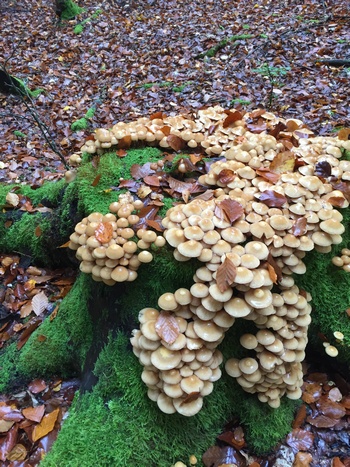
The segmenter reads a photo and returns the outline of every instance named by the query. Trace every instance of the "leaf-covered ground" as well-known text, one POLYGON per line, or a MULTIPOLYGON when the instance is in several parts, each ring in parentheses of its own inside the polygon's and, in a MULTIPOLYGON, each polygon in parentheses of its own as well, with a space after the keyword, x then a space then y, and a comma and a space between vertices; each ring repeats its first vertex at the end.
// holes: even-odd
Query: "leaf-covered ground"
MULTIPOLYGON (((343 66, 331 66, 321 60, 330 59, 349 60, 350 14, 348 2, 322 1, 313 0, 286 2, 272 0, 229 2, 224 1, 144 0, 126 2, 86 0, 80 3, 86 11, 73 20, 60 21, 55 14, 54 0, 43 0, 35 2, 5 0, 1 4, 2 30, 0 60, 10 74, 24 81, 31 91, 43 90, 33 101, 38 117, 49 128, 51 136, 65 157, 79 149, 84 139, 94 129, 101 126, 107 127, 119 120, 129 121, 160 110, 168 114, 186 113, 206 105, 220 104, 225 108, 243 106, 247 111, 260 106, 286 117, 301 118, 316 133, 329 134, 344 126, 350 126, 350 112, 348 104, 350 67, 348 62, 343 66), (72 130, 71 125, 85 116, 92 109, 86 130, 72 130)), ((19 97, 0 94, 0 181, 26 181, 40 185, 43 179, 55 179, 62 176, 63 164, 48 146, 27 108, 19 97)))

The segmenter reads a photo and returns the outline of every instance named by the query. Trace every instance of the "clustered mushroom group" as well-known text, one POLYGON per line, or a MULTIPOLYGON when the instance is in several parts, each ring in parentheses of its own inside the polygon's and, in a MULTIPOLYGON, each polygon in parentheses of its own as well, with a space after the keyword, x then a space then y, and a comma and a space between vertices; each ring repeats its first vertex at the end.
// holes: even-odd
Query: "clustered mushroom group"
POLYGON ((332 262, 335 266, 340 267, 346 272, 350 272, 350 249, 344 247, 341 251, 341 256, 335 256, 332 258, 332 262))
MULTIPOLYGON (((308 326, 311 320, 310 295, 296 286, 292 274, 303 274, 307 269, 303 260, 307 251, 330 252, 332 245, 341 243, 344 230, 341 213, 336 208, 350 206, 341 186, 350 179, 350 161, 340 160, 343 149, 350 150, 350 142, 332 138, 306 138, 309 134, 300 121, 279 119, 270 113, 259 113, 267 124, 259 133, 249 130, 249 113, 237 120, 232 113, 216 107, 198 111, 196 120, 179 117, 149 119, 143 118, 134 123, 119 123, 110 130, 97 129, 95 141, 87 141, 82 150, 92 153, 113 146, 128 136, 133 142, 140 141, 166 148, 170 146, 169 134, 177 136, 191 148, 201 146, 207 155, 223 157, 211 164, 208 173, 200 176, 198 182, 208 188, 207 192, 186 204, 179 204, 169 209, 163 221, 165 241, 174 249, 174 258, 180 262, 195 258, 204 264, 196 270, 192 287, 163 294, 158 301, 159 310, 152 308, 141 309, 139 316, 140 330, 134 330, 131 340, 135 353, 144 367, 142 378, 148 388, 148 394, 166 414, 177 412, 189 416, 196 414, 202 407, 203 397, 213 391, 213 382, 220 378, 222 355, 217 347, 237 318, 250 321, 257 330, 240 336, 240 344, 247 351, 245 359, 230 358, 224 367, 246 392, 257 393, 259 400, 277 408, 283 395, 295 400, 301 396, 302 373, 301 364, 305 356, 308 326), (267 132, 272 123, 283 125, 283 136, 278 139, 267 132)), ((92 220, 88 218, 82 224, 82 232, 92 220)), ((89 255, 89 268, 95 274, 89 255)), ((88 250, 94 260, 101 260, 88 250)), ((102 263, 95 263, 103 269, 102 263)))
POLYGON ((104 215, 98 212, 91 213, 75 226, 75 231, 70 237, 69 248, 76 251, 76 256, 80 262, 80 270, 85 273, 90 273, 95 281, 102 281, 107 285, 111 286, 118 282, 133 281, 137 278, 137 270, 142 263, 149 263, 153 258, 152 253, 148 250, 153 243, 156 247, 164 246, 165 242, 163 236, 159 236, 153 231, 142 228, 135 232, 132 227, 139 223, 140 218, 135 212, 139 211, 145 204, 140 200, 134 200, 131 194, 127 193, 119 196, 119 201, 110 204, 108 213, 104 215), (138 240, 134 240, 136 235, 138 240))

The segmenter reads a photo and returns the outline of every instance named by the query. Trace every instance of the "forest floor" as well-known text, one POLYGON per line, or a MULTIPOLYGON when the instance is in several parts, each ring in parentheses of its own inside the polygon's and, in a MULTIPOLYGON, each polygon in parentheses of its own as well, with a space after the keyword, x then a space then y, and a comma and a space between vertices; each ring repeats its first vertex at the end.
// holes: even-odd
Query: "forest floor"
MULTIPOLYGON (((1 3, 2 30, 0 62, 10 74, 24 81, 31 91, 42 90, 28 105, 28 100, 9 94, 0 94, 0 183, 27 183, 36 188, 45 181, 62 179, 66 167, 49 145, 33 116, 48 130, 47 139, 55 143, 66 160, 81 147, 84 141, 97 127, 109 127, 118 121, 128 121, 160 111, 168 115, 188 114, 202 107, 215 105, 247 111, 261 107, 283 117, 301 119, 317 135, 335 135, 340 128, 350 127, 350 110, 348 99, 350 92, 350 10, 348 2, 322 1, 242 1, 235 3, 223 1, 110 1, 84 0, 85 12, 72 20, 60 22, 54 13, 52 0, 40 0, 29 6, 26 0, 8 1, 1 3), (86 129, 70 126, 85 116, 89 109, 95 109, 86 116, 86 129), (343 67, 328 60, 345 60, 343 67)), ((269 458, 238 458, 235 454, 244 448, 244 435, 239 424, 228 426, 217 448, 209 452, 206 466, 228 464, 261 466, 334 467, 350 467, 349 436, 349 384, 338 374, 328 374, 312 367, 305 370, 304 403, 286 440, 269 458), (322 417, 318 426, 307 423, 318 414, 322 417), (323 425, 325 413, 328 418, 328 426, 323 425)), ((18 393, 0 397, 0 463, 15 466, 25 465, 28 453, 32 452, 33 465, 49 447, 71 400, 78 381, 35 381, 18 393), (43 425, 42 431, 33 437, 34 424, 43 425)), ((46 277, 35 293, 48 288, 58 295, 67 293, 73 281, 69 272, 28 271, 29 264, 18 272, 9 255, 2 255, 1 278, 7 281, 7 295, 1 296, 1 310, 23 306, 23 294, 31 293, 31 275, 46 277)), ((23 346, 33 329, 19 321, 17 328, 0 326, 0 348, 15 336, 23 346)), ((39 314, 28 308, 29 321, 35 327, 39 314)))

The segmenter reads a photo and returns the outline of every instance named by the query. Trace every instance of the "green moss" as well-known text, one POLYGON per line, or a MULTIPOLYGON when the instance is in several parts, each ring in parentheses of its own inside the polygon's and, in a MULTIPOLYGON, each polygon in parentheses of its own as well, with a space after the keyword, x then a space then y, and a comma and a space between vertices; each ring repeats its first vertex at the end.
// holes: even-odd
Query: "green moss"
POLYGON ((16 341, 11 344, 0 350, 0 372, 1 376, 0 383, 0 393, 4 393, 10 386, 15 380, 17 376, 17 370, 16 366, 19 352, 18 353, 16 341))
POLYGON ((60 199, 63 191, 66 186, 65 180, 61 180, 56 182, 45 182, 40 188, 34 189, 27 185, 14 184, 6 185, 0 184, 0 205, 6 205, 6 196, 9 191, 14 190, 16 194, 20 194, 29 197, 34 207, 35 207, 40 203, 48 203, 52 205, 57 206, 60 199))
POLYGON ((80 7, 72 0, 65 0, 64 4, 64 8, 61 14, 61 19, 66 20, 67 20, 71 19, 85 11, 84 9, 80 7))
POLYGON ((92 279, 84 274, 80 274, 69 294, 64 298, 59 307, 58 313, 54 320, 46 319, 32 335, 21 351, 18 363, 18 372, 26 377, 43 376, 50 376, 57 373, 63 376, 70 376, 80 370, 84 363, 87 352, 91 346, 93 333, 93 325, 88 310, 88 302, 91 292, 95 288, 92 279), (38 335, 47 337, 44 341, 42 339, 38 340, 38 335))

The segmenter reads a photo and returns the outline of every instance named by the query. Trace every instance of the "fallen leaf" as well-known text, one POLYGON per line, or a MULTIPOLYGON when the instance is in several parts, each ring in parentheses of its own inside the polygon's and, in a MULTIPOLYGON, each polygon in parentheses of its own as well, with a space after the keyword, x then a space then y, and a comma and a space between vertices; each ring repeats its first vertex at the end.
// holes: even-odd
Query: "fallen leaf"
POLYGON ((47 388, 47 386, 44 380, 39 378, 34 380, 28 385, 28 389, 34 394, 37 394, 41 392, 47 388))
POLYGON ((22 410, 22 414, 29 420, 39 423, 42 419, 45 412, 45 405, 38 405, 40 406, 33 407, 29 407, 22 410))
POLYGON ((235 176, 235 172, 229 169, 224 169, 220 171, 218 175, 218 180, 221 184, 226 185, 234 180, 235 176))
POLYGON ((314 171, 314 175, 319 177, 322 178, 327 178, 331 176, 331 165, 326 161, 320 161, 316 163, 314 171))
POLYGON ((297 412, 294 420, 292 426, 293 429, 298 428, 299 428, 304 424, 307 414, 306 405, 304 404, 300 406, 297 412))
POLYGON ((286 442, 293 450, 298 451, 306 451, 310 449, 313 445, 314 439, 314 435, 310 431, 304 430, 300 428, 295 428, 292 432, 288 434, 286 442))
POLYGON ((279 174, 272 172, 271 172, 269 168, 266 168, 262 167, 258 169, 257 168, 256 173, 257 175, 272 183, 276 183, 279 180, 280 176, 279 174))
POLYGON ((220 465, 231 464, 235 465, 238 467, 246 467, 247 463, 245 457, 241 454, 234 448, 230 446, 221 447, 217 446, 212 446, 204 453, 202 457, 202 461, 205 467, 220 467, 220 465))
POLYGON ((307 232, 307 221, 306 217, 303 217, 296 219, 294 222, 291 230, 293 235, 296 237, 299 237, 305 235, 307 232))
POLYGON ((100 222, 96 228, 95 231, 95 238, 101 243, 108 243, 113 237, 113 227, 111 223, 109 222, 100 222))
POLYGON ((269 207, 274 207, 278 208, 283 206, 287 201, 286 197, 280 193, 273 190, 266 190, 259 195, 259 200, 265 204, 269 207))
POLYGON ((52 412, 44 416, 39 424, 35 426, 32 435, 33 441, 35 442, 39 439, 45 436, 53 430, 60 411, 59 407, 52 412))
POLYGON ((275 173, 280 174, 288 172, 293 172, 295 165, 295 156, 292 152, 288 151, 278 153, 274 158, 270 164, 269 168, 270 170, 271 171, 275 173))
POLYGON ((242 205, 238 202, 232 199, 223 199, 225 200, 218 202, 217 206, 222 209, 229 220, 232 223, 236 220, 240 218, 244 212, 244 209, 242 205))
POLYGON ((274 268, 271 264, 267 263, 267 267, 269 274, 270 278, 274 284, 277 284, 277 275, 274 268))
POLYGON ((143 185, 142 185, 138 188, 137 192, 137 196, 142 199, 146 198, 151 192, 152 194, 152 190, 149 186, 143 185))
POLYGON ((35 229, 34 233, 36 237, 40 237, 42 235, 42 231, 40 225, 38 225, 35 229))
POLYGON ((336 457, 332 459, 332 467, 345 467, 345 464, 342 462, 341 461, 339 457, 336 457))
POLYGON ((27 451, 24 445, 20 444, 16 444, 8 454, 6 458, 10 461, 22 461, 26 458, 27 454, 27 451))
POLYGON ((17 207, 19 203, 19 197, 17 194, 10 192, 8 192, 6 196, 6 202, 10 205, 14 207, 17 207))
POLYGON ((196 400, 201 396, 200 392, 192 392, 188 394, 187 395, 183 401, 182 401, 180 405, 183 406, 185 404, 186 404, 190 403, 196 400))
POLYGON ((339 140, 349 140, 350 132, 350 128, 341 128, 343 129, 339 130, 338 135, 337 134, 339 140))
POLYGON ((315 417, 309 416, 308 416, 306 420, 308 423, 318 428, 329 428, 334 426, 338 423, 338 419, 328 417, 324 415, 319 415, 315 417))
POLYGON ((9 431, 13 425, 14 425, 15 421, 10 421, 0 420, 0 433, 5 433, 9 431))
POLYGON ((273 270, 277 277, 277 280, 278 282, 282 280, 282 270, 278 265, 273 256, 272 256, 270 252, 267 258, 267 267, 270 274, 269 265, 273 268, 273 270))
POLYGON ((42 291, 33 297, 31 302, 34 313, 38 316, 43 313, 46 309, 48 305, 48 299, 44 292, 42 291))
POLYGON ((167 142, 172 149, 176 151, 179 151, 184 148, 186 144, 184 140, 178 136, 173 134, 169 134, 166 139, 167 141, 167 142))
POLYGON ((147 185, 156 186, 154 187, 159 187, 160 185, 160 181, 158 177, 159 176, 153 175, 149 175, 145 177, 144 176, 143 180, 147 185))
POLYGON ((306 452, 298 452, 295 457, 295 459, 293 463, 293 467, 309 467, 311 462, 312 462, 313 458, 311 454, 306 452))
POLYGON ((230 126, 235 122, 242 119, 242 113, 237 110, 233 111, 226 111, 227 115, 227 116, 223 122, 223 125, 222 123, 223 128, 226 128, 230 126))
POLYGON ((160 338, 168 344, 172 345, 180 334, 180 329, 178 323, 173 315, 166 311, 162 311, 159 315, 157 319, 155 324, 155 328, 156 332, 160 338))
POLYGON ((148 162, 143 165, 135 164, 131 165, 130 171, 131 175, 135 180, 142 179, 147 176, 155 173, 155 169, 154 171, 150 166, 151 166, 151 162, 148 162))
POLYGON ((94 181, 91 184, 91 186, 96 187, 98 184, 101 178, 101 174, 99 174, 95 177, 94 181))
MULTIPOLYGON (((6 436, 0 438, 0 460, 4 462, 6 461, 7 454, 12 450, 16 443, 18 432, 18 424, 15 424, 8 432, 6 436)), ((2 421, 0 419, 0 425, 2 421)), ((13 424, 15 422, 9 422, 13 424)))
POLYGON ((216 275, 216 282, 219 289, 222 293, 229 289, 234 282, 236 275, 236 268, 233 262, 227 257, 226 257, 224 261, 217 270, 216 275))

